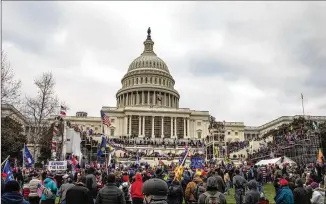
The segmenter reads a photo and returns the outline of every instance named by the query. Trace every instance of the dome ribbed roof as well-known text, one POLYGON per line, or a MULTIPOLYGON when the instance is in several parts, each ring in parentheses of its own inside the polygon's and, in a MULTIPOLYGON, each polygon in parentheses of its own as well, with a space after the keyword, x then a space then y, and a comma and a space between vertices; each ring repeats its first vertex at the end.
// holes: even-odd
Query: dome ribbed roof
POLYGON ((129 67, 128 72, 140 68, 150 68, 159 69, 161 70, 170 73, 166 64, 161 58, 157 57, 157 56, 154 51, 153 48, 154 43, 151 38, 151 32, 150 27, 147 32, 148 33, 146 41, 144 43, 144 49, 143 53, 132 62, 129 67))
POLYGON ((140 68, 155 68, 163 70, 167 72, 169 72, 168 68, 165 62, 160 58, 154 55, 141 55, 132 62, 129 67, 128 71, 129 71, 140 68))

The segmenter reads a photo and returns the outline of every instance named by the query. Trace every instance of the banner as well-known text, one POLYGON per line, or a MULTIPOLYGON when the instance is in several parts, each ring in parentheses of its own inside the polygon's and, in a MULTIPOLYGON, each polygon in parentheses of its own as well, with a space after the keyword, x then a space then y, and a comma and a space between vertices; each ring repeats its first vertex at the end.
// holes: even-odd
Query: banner
POLYGON ((53 171, 63 171, 67 169, 67 161, 49 161, 48 170, 53 171))
POLYGON ((199 157, 192 157, 191 159, 191 163, 190 165, 191 169, 199 169, 203 167, 204 163, 204 162, 203 158, 199 157))

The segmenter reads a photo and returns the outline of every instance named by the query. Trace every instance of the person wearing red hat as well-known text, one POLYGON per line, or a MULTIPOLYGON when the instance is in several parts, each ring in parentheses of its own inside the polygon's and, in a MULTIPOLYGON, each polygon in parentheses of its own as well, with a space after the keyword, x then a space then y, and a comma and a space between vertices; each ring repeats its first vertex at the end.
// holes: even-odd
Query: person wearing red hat
POLYGON ((281 179, 279 182, 280 188, 278 190, 274 199, 276 203, 277 204, 294 204, 294 197, 292 192, 288 186, 288 181, 285 179, 281 179))

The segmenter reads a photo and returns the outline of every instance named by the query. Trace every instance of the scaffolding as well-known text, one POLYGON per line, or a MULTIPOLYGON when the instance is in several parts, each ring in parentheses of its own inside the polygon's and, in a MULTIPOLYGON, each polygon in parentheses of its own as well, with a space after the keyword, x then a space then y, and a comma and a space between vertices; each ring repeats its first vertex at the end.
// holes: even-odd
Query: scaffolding
POLYGON ((304 137, 303 139, 299 140, 296 141, 295 144, 290 145, 285 147, 281 147, 283 155, 288 157, 290 158, 298 164, 305 164, 312 163, 316 162, 318 153, 320 146, 320 135, 318 132, 314 131, 308 131, 308 132, 304 137))

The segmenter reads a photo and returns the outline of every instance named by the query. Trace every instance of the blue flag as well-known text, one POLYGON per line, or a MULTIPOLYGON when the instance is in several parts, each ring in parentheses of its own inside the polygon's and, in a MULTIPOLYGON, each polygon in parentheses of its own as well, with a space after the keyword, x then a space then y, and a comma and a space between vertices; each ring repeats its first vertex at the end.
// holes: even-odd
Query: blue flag
POLYGON ((13 180, 14 180, 13 174, 10 166, 9 160, 7 160, 4 167, 2 171, 2 173, 6 173, 7 175, 6 181, 4 182, 7 182, 13 180))
POLYGON ((105 153, 106 146, 107 142, 106 138, 103 134, 102 136, 102 140, 101 143, 99 147, 99 149, 97 153, 97 157, 99 157, 105 153))
POLYGON ((24 145, 24 159, 26 163, 25 163, 27 167, 31 167, 32 164, 34 164, 34 161, 31 154, 26 145, 24 145))

